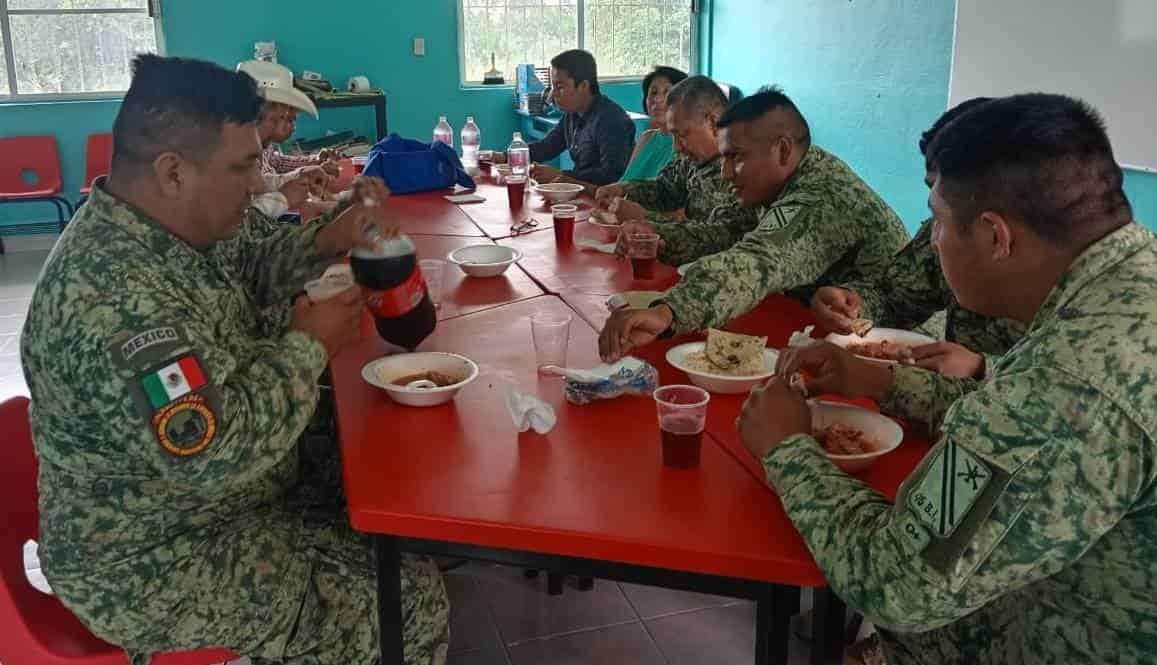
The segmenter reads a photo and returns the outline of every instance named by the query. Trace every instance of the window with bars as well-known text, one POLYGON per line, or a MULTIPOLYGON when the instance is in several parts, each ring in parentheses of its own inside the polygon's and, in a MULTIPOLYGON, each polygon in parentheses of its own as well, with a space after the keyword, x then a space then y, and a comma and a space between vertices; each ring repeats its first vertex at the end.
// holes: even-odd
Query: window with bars
POLYGON ((490 68, 492 54, 497 68, 511 83, 516 65, 527 63, 544 66, 558 53, 573 48, 582 48, 592 52, 598 63, 600 78, 631 78, 644 76, 654 65, 668 65, 690 72, 695 68, 696 4, 693 0, 459 0, 461 69, 463 83, 478 83, 490 68))
POLYGON ((131 79, 130 62, 137 53, 159 51, 160 28, 154 5, 157 0, 0 0, 0 47, 4 55, 0 70, 0 99, 63 99, 101 97, 127 90, 131 79))

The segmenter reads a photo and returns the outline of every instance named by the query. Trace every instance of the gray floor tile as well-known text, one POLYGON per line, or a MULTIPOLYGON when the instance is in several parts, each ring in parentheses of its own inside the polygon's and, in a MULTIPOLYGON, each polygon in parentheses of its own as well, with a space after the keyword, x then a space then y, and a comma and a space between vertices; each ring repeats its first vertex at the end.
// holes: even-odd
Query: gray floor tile
POLYGON ((485 597, 473 576, 462 574, 452 574, 445 577, 447 589, 451 602, 451 652, 502 649, 502 642, 494 623, 485 597))
POLYGON ((0 334, 0 356, 6 356, 19 355, 19 343, 20 335, 15 333, 10 333, 6 334, 0 334))
POLYGON ((500 648, 476 651, 452 652, 448 655, 447 665, 509 665, 509 661, 504 650, 500 648))
POLYGON ((22 297, 18 298, 0 299, 0 316, 19 315, 26 315, 31 301, 31 297, 22 297))
POLYGON ((639 623, 621 625, 546 639, 531 641, 509 648, 512 665, 666 665, 663 657, 639 623))
POLYGON ((0 376, 0 401, 16 396, 29 396, 29 391, 22 374, 16 374, 8 376, 0 376))
POLYGON ((593 590, 584 592, 568 587, 562 596, 550 596, 546 591, 546 574, 541 575, 535 580, 525 580, 521 568, 495 566, 479 572, 477 580, 489 603, 502 639, 509 645, 530 639, 638 620, 637 617, 616 583, 598 580, 593 590))
POLYGON ((741 602, 734 598, 679 591, 655 587, 621 583, 620 586, 640 617, 646 619, 675 613, 721 606, 741 602))
POLYGON ((0 316, 0 334, 14 334, 19 333, 24 324, 26 317, 26 312, 4 316, 0 316))
POLYGON ((754 603, 743 604, 714 608, 645 621, 648 630, 670 665, 700 665, 706 663, 714 665, 750 665, 754 654, 755 616, 754 603))

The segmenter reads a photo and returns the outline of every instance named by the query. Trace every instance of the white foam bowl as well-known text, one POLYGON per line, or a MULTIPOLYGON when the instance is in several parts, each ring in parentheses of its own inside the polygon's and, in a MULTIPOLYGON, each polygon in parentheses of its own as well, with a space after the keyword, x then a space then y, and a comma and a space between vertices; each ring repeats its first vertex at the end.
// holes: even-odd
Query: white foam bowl
POLYGON ((494 277, 502 274, 514 263, 522 258, 522 254, 519 250, 505 246, 490 244, 479 244, 460 248, 449 253, 447 259, 458 266, 466 275, 473 277, 494 277))
POLYGON ((848 473, 856 473, 867 469, 881 457, 894 450, 902 443, 903 431, 897 423, 882 415, 857 406, 838 403, 818 401, 809 401, 808 405, 811 411, 813 431, 835 424, 841 424, 856 428, 879 445, 875 451, 854 455, 836 455, 824 453, 839 468, 848 473))
POLYGON ((366 382, 382 389, 396 402, 403 405, 419 407, 435 406, 451 401, 460 390, 478 377, 479 369, 476 363, 461 355, 441 352, 415 352, 387 356, 371 361, 363 367, 362 376, 366 382), (462 378, 459 382, 449 386, 425 389, 410 388, 393 384, 393 380, 430 371, 434 371, 462 378))
POLYGON ((742 394, 769 378, 775 373, 778 351, 768 348, 764 349, 765 372, 754 375, 739 377, 704 372, 692 369, 686 365, 686 357, 693 353, 703 351, 706 346, 706 342, 693 342, 677 346, 669 350, 666 355, 667 362, 677 369, 687 374, 692 384, 716 394, 742 394))
POLYGON ((534 187, 534 191, 551 203, 561 203, 570 201, 578 197, 583 190, 581 185, 569 183, 543 183, 534 187))
MULTIPOLYGON (((910 331, 886 328, 873 328, 868 334, 862 337, 854 334, 844 335, 832 333, 824 339, 840 347, 846 347, 851 344, 886 341, 893 343, 911 346, 920 346, 933 343, 938 341, 930 337, 910 331)), ((895 361, 856 356, 872 362, 888 365, 895 364, 895 361)))
POLYGON ((618 239, 622 226, 613 213, 608 213, 604 212, 597 215, 592 213, 586 220, 596 230, 599 238, 605 242, 614 242, 618 239), (608 221, 608 217, 614 221, 608 221))

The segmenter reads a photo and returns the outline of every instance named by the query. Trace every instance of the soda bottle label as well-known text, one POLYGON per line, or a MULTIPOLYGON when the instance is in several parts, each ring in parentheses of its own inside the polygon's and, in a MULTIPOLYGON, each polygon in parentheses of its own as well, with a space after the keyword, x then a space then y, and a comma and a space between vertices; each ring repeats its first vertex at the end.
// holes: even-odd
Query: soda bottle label
POLYGON ((427 288, 420 270, 415 268, 407 280, 391 288, 383 290, 367 290, 367 305, 372 314, 379 318, 398 318, 410 312, 421 303, 426 294, 427 288))

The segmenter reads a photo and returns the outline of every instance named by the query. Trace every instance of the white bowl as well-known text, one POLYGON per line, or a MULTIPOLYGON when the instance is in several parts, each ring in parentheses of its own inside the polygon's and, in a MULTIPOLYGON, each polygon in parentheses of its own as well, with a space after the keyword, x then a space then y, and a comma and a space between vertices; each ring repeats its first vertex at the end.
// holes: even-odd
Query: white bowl
POLYGON ((704 351, 706 342, 693 342, 676 346, 667 352, 666 359, 669 364, 687 374, 692 384, 716 394, 742 394, 769 378, 775 373, 778 351, 770 348, 764 348, 765 372, 754 375, 739 377, 708 373, 689 368, 684 361, 689 354, 704 351))
POLYGON ((460 248, 449 253, 447 259, 458 266, 466 275, 473 277, 494 277, 502 274, 514 263, 522 258, 522 254, 519 250, 501 245, 487 244, 479 244, 460 248))
POLYGON ((597 214, 593 213, 587 218, 587 222, 596 229, 599 237, 605 242, 614 242, 618 239, 622 226, 613 213, 600 212, 597 214))
MULTIPOLYGON (((931 337, 910 331, 886 328, 873 328, 868 334, 862 337, 854 334, 844 335, 832 333, 824 339, 840 347, 846 347, 850 344, 887 341, 891 343, 902 344, 912 346, 920 346, 937 342, 931 337)), ((856 356, 872 362, 886 365, 895 364, 895 361, 870 358, 858 355, 856 356)))
POLYGON ((848 473, 854 473, 867 469, 879 458, 897 448, 902 442, 903 432, 900 426, 889 418, 869 410, 848 404, 818 401, 809 401, 813 430, 822 428, 835 424, 844 424, 861 430, 870 438, 879 444, 878 448, 871 452, 853 455, 841 455, 825 454, 836 466, 848 473))
POLYGON ((363 367, 362 376, 366 382, 383 389, 396 402, 404 405, 420 407, 435 406, 451 401, 460 390, 478 377, 479 369, 476 363, 461 355, 439 352, 416 352, 386 356, 372 361, 363 367), (393 380, 430 371, 437 371, 453 376, 462 376, 461 380, 453 385, 426 389, 418 389, 392 384, 393 380))
POLYGON ((534 191, 551 203, 561 203, 570 201, 576 198, 585 189, 580 185, 569 183, 542 183, 534 187, 534 191))

